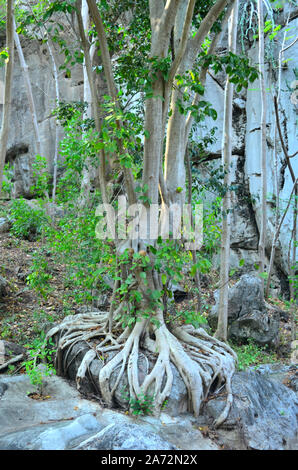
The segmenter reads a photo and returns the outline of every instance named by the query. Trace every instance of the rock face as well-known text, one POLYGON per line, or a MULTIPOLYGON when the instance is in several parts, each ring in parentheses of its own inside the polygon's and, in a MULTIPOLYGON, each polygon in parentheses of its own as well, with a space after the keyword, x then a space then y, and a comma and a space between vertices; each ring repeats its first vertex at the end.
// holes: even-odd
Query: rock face
POLYGON ((147 416, 135 418, 119 412, 103 408, 97 402, 84 399, 77 390, 64 379, 54 376, 48 377, 44 393, 50 398, 40 401, 31 399, 27 394, 33 389, 26 375, 18 376, 0 376, 0 450, 61 450, 84 449, 131 450, 170 450, 174 449, 197 450, 217 450, 218 446, 200 432, 195 424, 193 417, 186 415, 180 418, 174 418, 164 414, 158 418, 147 416))
MULTIPOLYGON (((230 268, 235 268, 242 273, 255 271, 254 264, 259 262, 257 250, 262 212, 261 201, 260 128, 261 103, 258 79, 245 90, 234 94, 232 145, 231 183, 236 189, 232 195, 230 268), (239 260, 245 260, 243 266, 239 267, 239 260)), ((293 182, 279 140, 274 144, 276 126, 273 102, 268 91, 267 108, 267 216, 266 255, 269 257, 275 229, 276 197, 278 189, 280 200, 280 210, 282 214, 287 204, 293 186, 293 182), (277 179, 275 175, 275 160, 277 167, 277 179)), ((297 120, 298 102, 297 95, 298 83, 295 75, 298 65, 298 42, 284 52, 281 74, 281 83, 279 108, 282 131, 290 155, 297 151, 297 120)), ((223 111, 224 77, 214 77, 208 76, 206 84, 207 93, 206 98, 217 111, 218 118, 215 123, 208 117, 204 122, 205 126, 196 129, 194 135, 196 140, 209 136, 213 126, 218 127, 214 136, 218 139, 207 147, 205 163, 198 165, 200 174, 206 174, 206 180, 212 169, 220 168, 221 160, 221 150, 223 111)), ((280 46, 288 26, 293 32, 298 26, 297 6, 283 1, 283 11, 279 11, 278 18, 282 25, 278 35, 280 42, 267 40, 266 49, 268 54, 265 61, 266 69, 265 81, 267 89, 278 90, 278 74, 273 72, 272 63, 278 64, 280 46), (284 26, 290 14, 289 25, 284 26)), ((288 252, 293 226, 293 209, 287 213, 281 229, 275 257, 274 275, 271 283, 274 294, 286 294, 290 288, 286 277, 291 273, 288 263, 288 252)), ((248 46, 246 53, 252 65, 258 64, 258 42, 248 46)), ((298 156, 291 159, 294 175, 298 174, 298 156)), ((215 197, 210 190, 206 196, 206 204, 215 197)), ((241 41, 239 37, 237 52, 241 53, 241 41)), ((217 255, 214 260, 219 265, 221 259, 217 255)), ((285 43, 285 47, 291 43, 289 36, 285 43)), ((265 265, 269 265, 268 258, 265 265)))
POLYGON ((121 425, 111 424, 98 434, 83 442, 79 446, 74 449, 77 450, 136 450, 134 449, 143 450, 174 450, 178 448, 167 442, 152 432, 144 431, 143 426, 131 424, 121 425))
MULTIPOLYGON (((15 60, 12 91, 12 109, 6 159, 13 167, 13 197, 22 196, 31 197, 30 188, 33 184, 32 171, 32 166, 36 153, 35 138, 33 128, 32 119, 29 108, 27 95, 23 73, 20 66, 17 52, 15 49, 15 60)), ((28 67, 36 110, 41 142, 41 153, 47 160, 50 172, 52 171, 55 148, 55 138, 56 126, 55 119, 51 114, 56 105, 55 87, 52 64, 47 45, 38 40, 30 40, 21 38, 21 42, 28 67)), ((71 77, 59 72, 59 82, 60 94, 62 101, 78 101, 83 99, 83 74, 82 69, 79 65, 72 67, 71 77)), ((4 71, 1 67, 0 74, 0 123, 2 118, 4 71)), ((53 46, 57 67, 64 63, 64 59, 57 46, 53 46)), ((60 139, 64 136, 61 128, 59 129, 60 139)), ((6 41, 1 36, 0 41, 6 41)))
MULTIPOLYGON (((272 311, 267 311, 265 303, 262 298, 262 288, 261 279, 254 275, 244 274, 240 279, 229 291, 228 320, 229 327, 228 332, 228 337, 232 339, 242 341, 251 338, 258 344, 263 345, 275 346, 278 344, 279 322, 279 316, 278 312, 272 311)), ((209 315, 208 320, 211 326, 215 329, 217 324, 218 312, 219 292, 215 292, 216 304, 212 309, 209 315)))
MULTIPOLYGON (((256 372, 239 372, 234 375, 232 382, 232 388, 234 396, 233 404, 227 420, 218 432, 220 441, 232 448, 237 449, 272 450, 298 449, 298 425, 297 421, 298 413, 298 397, 294 392, 275 380, 271 380, 256 372)), ((213 419, 218 416, 224 405, 224 399, 216 398, 209 401, 205 408, 205 414, 213 419)))
MULTIPOLYGON (((268 97, 267 104, 267 195, 267 224, 266 250, 270 250, 274 232, 275 210, 276 184, 274 173, 275 149, 277 154, 278 188, 280 192, 281 212, 285 209, 290 194, 293 187, 293 181, 282 150, 279 139, 275 147, 274 141, 276 126, 273 100, 268 97)), ((261 199, 261 177, 259 153, 260 145, 260 126, 259 121, 261 110, 261 104, 259 94, 254 84, 247 92, 246 103, 246 113, 247 119, 245 141, 246 152, 245 167, 245 174, 252 199, 256 222, 259 228, 262 214, 261 199)), ((284 52, 283 61, 289 65, 281 67, 281 83, 288 83, 287 87, 281 86, 279 108, 282 131, 290 155, 297 151, 297 129, 296 124, 298 107, 297 90, 295 96, 295 87, 291 87, 296 78, 295 71, 297 67, 298 49, 297 41, 293 47, 284 52)), ((287 257, 293 225, 293 211, 289 210, 281 229, 277 254, 278 264, 284 273, 288 273, 288 261, 287 257)), ((270 72, 271 64, 268 58, 265 78, 268 89, 277 89, 276 77, 270 72)), ((251 48, 248 54, 253 63, 257 63, 258 51, 258 44, 251 48)), ((297 29, 298 23, 296 5, 296 13, 292 7, 292 19, 287 27, 293 28, 293 30, 297 29)), ((278 47, 268 43, 266 47, 271 48, 272 60, 278 60, 278 47)), ((298 157, 290 159, 295 176, 298 172, 298 157)), ((282 38, 286 30, 286 26, 280 30, 280 37, 282 38)), ((291 40, 287 39, 287 46, 291 40)), ((288 10, 292 6, 288 4, 288 10)))

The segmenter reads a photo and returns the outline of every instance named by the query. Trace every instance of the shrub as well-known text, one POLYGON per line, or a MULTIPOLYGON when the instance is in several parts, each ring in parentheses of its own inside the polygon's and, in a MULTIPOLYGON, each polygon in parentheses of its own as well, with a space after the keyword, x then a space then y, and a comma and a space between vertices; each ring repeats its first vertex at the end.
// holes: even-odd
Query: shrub
POLYGON ((10 230, 12 234, 19 238, 22 238, 30 240, 35 239, 42 233, 43 229, 47 224, 47 217, 42 209, 30 207, 28 203, 22 198, 14 200, 10 207, 8 217, 12 224, 12 226, 10 230))

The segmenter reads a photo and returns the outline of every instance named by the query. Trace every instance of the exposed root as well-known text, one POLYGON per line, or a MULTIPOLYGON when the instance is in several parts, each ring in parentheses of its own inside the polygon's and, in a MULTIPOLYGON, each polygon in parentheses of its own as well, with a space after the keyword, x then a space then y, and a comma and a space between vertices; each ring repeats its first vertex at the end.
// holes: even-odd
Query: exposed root
POLYGON ((232 402, 231 380, 235 370, 236 355, 230 347, 215 338, 208 335, 205 330, 188 327, 173 327, 169 330, 164 322, 162 312, 158 312, 155 317, 160 323, 159 327, 152 327, 145 318, 136 322, 133 328, 127 328, 116 336, 110 327, 110 313, 91 313, 69 316, 60 324, 48 332, 47 337, 56 337, 58 349, 57 358, 60 373, 65 373, 68 367, 67 362, 69 352, 73 345, 80 341, 89 341, 95 338, 98 343, 87 351, 82 360, 76 376, 77 387, 80 391, 82 382, 93 360, 98 356, 104 364, 99 373, 98 384, 102 399, 112 407, 116 391, 124 374, 127 374, 130 398, 136 399, 143 394, 154 395, 154 409, 157 414, 165 401, 170 395, 173 382, 173 375, 172 364, 177 368, 187 388, 189 400, 188 406, 195 416, 199 415, 202 404, 207 397, 211 386, 216 381, 217 385, 225 384, 227 395, 226 407, 214 423, 217 427, 227 418, 232 402), (140 384, 139 360, 145 351, 155 358, 154 366, 147 360, 145 377, 140 384), (116 371, 117 379, 111 385, 111 377, 116 371))

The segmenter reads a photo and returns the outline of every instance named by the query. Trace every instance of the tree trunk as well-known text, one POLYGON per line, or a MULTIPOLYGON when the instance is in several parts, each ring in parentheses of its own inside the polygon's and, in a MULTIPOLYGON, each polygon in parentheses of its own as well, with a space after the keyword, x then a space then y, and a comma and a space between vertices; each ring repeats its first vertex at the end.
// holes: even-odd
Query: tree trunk
MULTIPOLYGON (((84 163, 81 185, 81 191, 79 203, 79 206, 81 209, 88 206, 89 199, 91 188, 91 174, 92 168, 90 158, 87 157, 84 163)), ((84 96, 83 100, 88 103, 88 107, 82 119, 91 118, 92 114, 92 98, 90 84, 88 78, 86 63, 85 59, 83 66, 84 92, 84 96)), ((82 6, 81 11, 82 19, 85 35, 88 33, 89 25, 89 11, 88 6, 86 0, 82 0, 82 6)), ((86 36, 86 42, 89 48, 89 55, 91 64, 92 66, 92 60, 94 49, 94 45, 90 46, 86 36)), ((96 79, 93 77, 93 81, 96 79)))
MULTIPOLYGON (((260 85, 261 94, 260 92, 261 104, 261 126, 260 157, 261 179, 261 211, 260 234, 258 251, 260 264, 259 268, 259 272, 263 274, 265 270, 265 254, 266 236, 267 214, 267 176, 266 155, 267 151, 266 136, 266 113, 267 109, 266 100, 265 77, 264 54, 264 34, 263 5, 263 0, 258 0, 259 42, 259 61, 260 85)), ((262 292, 264 296, 264 279, 262 276, 262 292)))
POLYGON ((29 72, 28 66, 25 60, 22 48, 19 37, 16 31, 16 26, 14 20, 14 38, 20 62, 21 68, 23 72, 24 79, 26 87, 27 95, 33 126, 35 137, 36 149, 36 153, 41 156, 41 142, 39 130, 36 110, 34 101, 29 72))
POLYGON ((4 101, 2 119, 2 124, 0 136, 0 195, 2 189, 3 173, 5 162, 9 129, 11 108, 11 96, 12 82, 14 59, 14 33, 13 10, 13 0, 7 0, 6 5, 6 40, 8 56, 6 61, 5 72, 4 97, 4 101))
MULTIPOLYGON (((55 149, 53 167, 53 182, 52 197, 52 201, 55 202, 56 195, 57 179, 58 156, 59 136, 59 132, 58 123, 56 120, 55 125, 55 149)), ((53 69, 54 78, 55 86, 55 94, 56 104, 58 105, 60 98, 58 75, 57 68, 50 38, 48 38, 47 44, 49 53, 51 58, 53 69)))
MULTIPOLYGON (((232 129, 233 95, 234 87, 227 76, 225 91, 224 108, 223 142, 222 149, 222 163, 225 174, 224 178, 225 194, 222 203, 222 228, 220 278, 220 290, 219 299, 218 322, 215 336, 223 341, 227 341, 228 321, 228 313, 229 267, 230 245, 230 222, 231 200, 231 190, 230 192, 231 180, 230 171, 232 152, 232 140, 231 142, 232 129)), ((229 52, 236 53, 237 35, 238 7, 238 0, 236 0, 231 15, 229 27, 229 52)))
MULTIPOLYGON (((277 242, 278 237, 277 232, 279 232, 281 227, 279 227, 280 222, 280 195, 279 182, 277 141, 278 133, 276 121, 274 123, 274 169, 275 191, 275 202, 276 206, 275 225, 275 232, 274 239, 272 245, 269 264, 267 282, 265 292, 265 298, 268 298, 269 294, 271 278, 275 258, 275 254, 277 242)), ((285 31, 283 35, 283 39, 279 53, 278 68, 278 81, 276 94, 275 92, 277 104, 279 104, 279 101, 281 89, 281 75, 282 69, 283 51, 287 35, 287 31, 285 31)), ((286 30, 290 19, 291 12, 290 8, 285 26, 286 30)))
MULTIPOLYGON (((116 390, 124 374, 127 374, 130 399, 136 399, 146 393, 154 395, 154 410, 157 415, 166 399, 170 394, 173 381, 172 363, 178 370, 189 393, 189 408, 197 417, 202 404, 215 380, 226 383, 227 403, 216 423, 217 426, 226 418, 232 402, 231 379, 235 369, 236 356, 229 346, 208 335, 204 330, 172 325, 167 322, 160 304, 154 303, 152 294, 162 293, 161 273, 155 268, 155 257, 148 248, 148 241, 140 236, 137 240, 138 248, 145 248, 136 253, 131 250, 132 263, 124 263, 118 281, 122 287, 127 280, 127 271, 131 275, 132 281, 126 294, 118 294, 119 304, 115 311, 69 316, 49 332, 47 337, 56 336, 58 345, 57 361, 59 373, 65 373, 67 368, 63 353, 77 341, 90 341, 94 338, 99 338, 97 345, 85 355, 77 374, 77 387, 79 388, 91 362, 97 354, 107 358, 99 374, 99 387, 102 398, 109 405, 113 404, 116 390), (151 355, 153 365, 147 369, 144 380, 140 383, 138 365, 141 355, 151 355), (128 325, 123 328, 120 318, 125 311, 131 316, 128 325), (141 301, 133 301, 129 293, 138 291, 141 295, 141 301), (138 262, 143 255, 148 264, 144 270, 138 262), (111 376, 116 372, 116 383, 111 385, 111 376), (109 352, 115 355, 109 358, 109 352)), ((174 59, 169 75, 173 81, 168 83, 160 70, 152 70, 152 96, 145 101, 145 135, 142 184, 147 186, 146 195, 152 204, 158 204, 158 185, 162 181, 164 190, 170 194, 172 203, 178 200, 183 203, 185 195, 185 172, 184 165, 186 116, 177 113, 176 96, 173 85, 174 77, 182 63, 182 71, 194 63, 202 43, 213 24, 229 1, 218 0, 204 19, 195 37, 190 34, 189 16, 185 13, 185 21, 177 60, 174 59), (166 179, 163 174, 163 146, 166 138, 166 179), (167 123, 169 101, 173 112, 167 123), (182 195, 177 190, 177 184, 183 188, 182 195)), ((151 44, 151 57, 162 60, 167 57, 171 34, 179 8, 180 0, 167 0, 166 5, 158 0, 150 0, 151 44)), ((104 28, 95 0, 87 0, 97 32, 107 84, 116 109, 119 105, 104 28)), ((86 42, 81 13, 81 3, 77 1, 77 16, 95 114, 96 128, 100 132, 100 123, 96 116, 98 98, 92 82, 91 66, 88 46, 86 42)), ((129 203, 138 201, 130 169, 123 168, 129 203)), ((104 162, 101 154, 100 159, 101 176, 100 185, 103 202, 107 202, 104 162)), ((189 14, 194 4, 194 0, 189 0, 187 10, 189 14)), ((151 223, 159 224, 158 211, 151 223)), ((120 139, 117 143, 120 154, 122 150, 120 139)), ((119 129, 123 124, 120 120, 116 122, 119 129)), ((119 249, 119 240, 115 239, 115 246, 119 249)))

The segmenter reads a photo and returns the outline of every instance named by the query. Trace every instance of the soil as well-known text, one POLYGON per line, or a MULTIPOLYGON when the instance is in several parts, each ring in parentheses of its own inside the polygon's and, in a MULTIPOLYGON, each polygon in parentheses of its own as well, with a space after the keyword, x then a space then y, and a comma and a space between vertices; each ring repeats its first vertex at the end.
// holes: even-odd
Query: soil
MULTIPOLYGON (((41 247, 41 241, 29 241, 17 238, 7 233, 0 234, 0 246, 1 274, 8 282, 7 295, 0 299, 0 316, 1 338, 18 343, 23 345, 32 342, 43 330, 46 323, 53 323, 62 319, 66 313, 63 307, 63 294, 65 291, 63 278, 64 270, 64 266, 59 266, 49 257, 48 262, 52 277, 51 282, 52 291, 45 299, 28 286, 26 279, 30 272, 34 252, 41 247)), ((73 311, 68 313, 75 313, 75 309, 73 311)))

